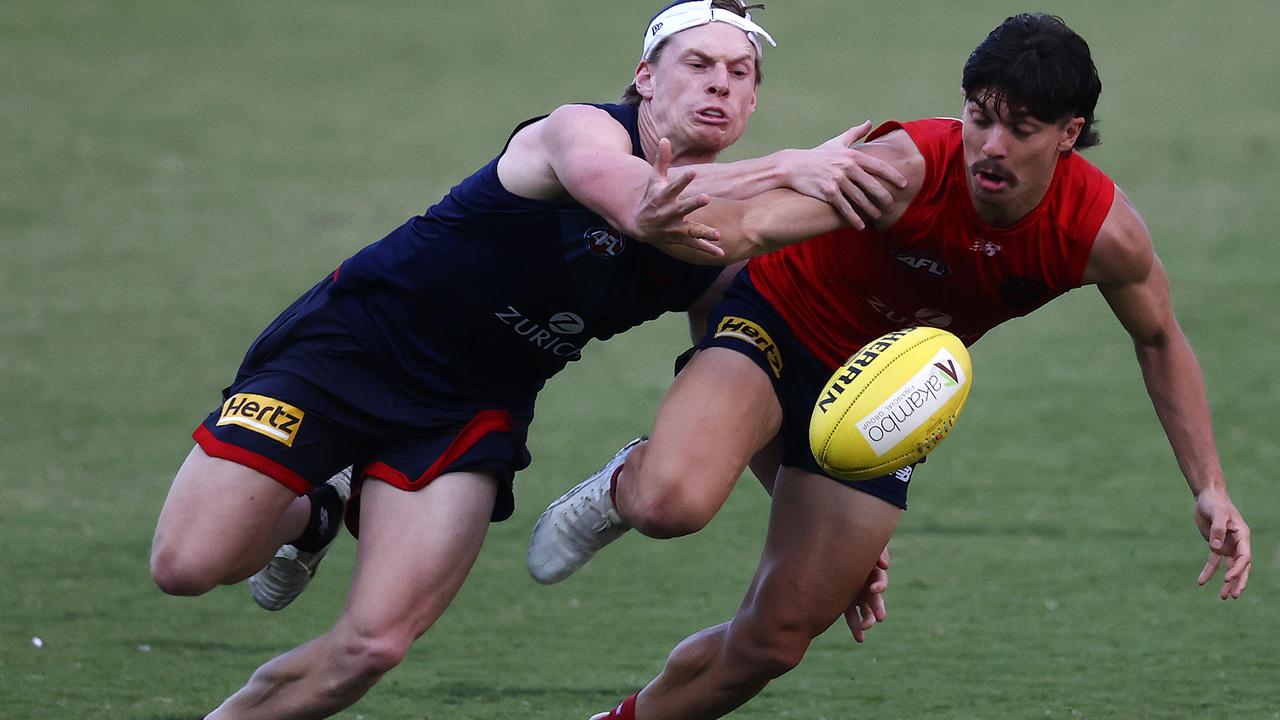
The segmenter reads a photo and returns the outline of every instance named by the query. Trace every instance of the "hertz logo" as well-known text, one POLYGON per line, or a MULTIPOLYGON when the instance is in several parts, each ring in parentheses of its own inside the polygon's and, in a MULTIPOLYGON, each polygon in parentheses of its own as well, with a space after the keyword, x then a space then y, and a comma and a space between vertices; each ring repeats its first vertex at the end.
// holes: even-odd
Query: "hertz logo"
POLYGON ((296 407, 270 397, 246 393, 238 393, 225 400, 220 417, 215 425, 237 425, 271 438, 287 446, 291 447, 296 437, 305 413, 296 407))
POLYGON ((719 324, 714 337, 733 337, 747 342, 755 346, 764 353, 767 361, 775 377, 780 378, 783 364, 779 349, 765 330, 752 321, 733 316, 725 316, 719 324))

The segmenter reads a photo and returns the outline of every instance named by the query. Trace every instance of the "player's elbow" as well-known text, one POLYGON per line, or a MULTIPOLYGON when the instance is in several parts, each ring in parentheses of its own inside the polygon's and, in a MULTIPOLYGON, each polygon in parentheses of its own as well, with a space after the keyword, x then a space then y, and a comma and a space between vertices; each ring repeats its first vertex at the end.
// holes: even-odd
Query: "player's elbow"
POLYGON ((746 260, 766 253, 778 248, 776 244, 772 243, 757 230, 753 228, 743 226, 739 231, 740 236, 733 261, 746 260))
POLYGON ((716 257, 708 255, 704 264, 711 264, 721 266, 726 266, 753 258, 777 248, 758 233, 747 227, 733 227, 720 230, 720 239, 716 245, 723 251, 723 255, 716 257))
POLYGON ((698 261, 704 264, 709 264, 725 266, 759 255, 768 250, 766 239, 760 229, 760 224, 750 221, 754 211, 749 204, 742 201, 719 201, 713 205, 695 212, 689 219, 715 229, 718 237, 715 243, 724 253, 719 256, 706 255, 698 261))
POLYGON ((1189 342, 1175 320, 1167 323, 1153 324, 1148 327, 1130 329, 1130 336, 1136 353, 1140 361, 1153 361, 1181 351, 1191 352, 1189 342))

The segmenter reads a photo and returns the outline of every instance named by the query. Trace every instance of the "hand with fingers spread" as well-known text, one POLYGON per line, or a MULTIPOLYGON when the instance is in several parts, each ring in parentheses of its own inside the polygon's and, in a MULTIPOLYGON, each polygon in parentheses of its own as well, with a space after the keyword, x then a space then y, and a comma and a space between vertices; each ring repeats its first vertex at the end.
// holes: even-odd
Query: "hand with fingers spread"
POLYGON ((720 236, 716 229, 700 223, 688 221, 685 216, 710 202, 709 195, 701 194, 690 197, 681 197, 680 193, 686 189, 696 176, 693 170, 678 171, 673 177, 669 177, 672 155, 671 146, 668 138, 662 138, 659 143, 658 153, 642 199, 635 217, 636 239, 658 246, 677 246, 688 247, 714 257, 722 257, 725 251, 714 243, 720 236))
POLYGON ((844 613, 845 620, 856 642, 861 643, 865 641, 865 633, 878 622, 883 622, 887 615, 883 595, 888 585, 889 552, 886 546, 863 587, 853 603, 844 613))
POLYGON ((866 136, 872 128, 871 122, 867 121, 850 129, 812 149, 784 151, 787 168, 787 186, 796 191, 834 206, 849 224, 858 229, 864 229, 866 222, 864 218, 876 219, 893 208, 893 200, 890 187, 905 188, 907 183, 905 176, 886 162, 850 147, 866 136))
POLYGON ((1219 595, 1221 599, 1238 599, 1245 590, 1251 568, 1251 536, 1249 527, 1225 491, 1221 489, 1207 489, 1199 493, 1196 499, 1194 519, 1203 537, 1209 542, 1210 554, 1197 580, 1198 585, 1203 586, 1213 577, 1223 560, 1227 559, 1227 565, 1219 595))

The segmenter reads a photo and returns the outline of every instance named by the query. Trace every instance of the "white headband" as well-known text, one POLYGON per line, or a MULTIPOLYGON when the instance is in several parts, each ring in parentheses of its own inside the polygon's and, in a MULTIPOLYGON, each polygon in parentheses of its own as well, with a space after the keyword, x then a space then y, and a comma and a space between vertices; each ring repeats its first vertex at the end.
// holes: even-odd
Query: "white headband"
POLYGON ((654 17, 645 33, 641 59, 648 60, 654 47, 663 39, 680 31, 714 22, 724 22, 745 31, 759 56, 763 50, 758 37, 763 36, 771 45, 776 47, 776 43, 766 30, 752 21, 749 13, 744 17, 730 11, 713 9, 711 0, 690 0, 671 5, 654 17))

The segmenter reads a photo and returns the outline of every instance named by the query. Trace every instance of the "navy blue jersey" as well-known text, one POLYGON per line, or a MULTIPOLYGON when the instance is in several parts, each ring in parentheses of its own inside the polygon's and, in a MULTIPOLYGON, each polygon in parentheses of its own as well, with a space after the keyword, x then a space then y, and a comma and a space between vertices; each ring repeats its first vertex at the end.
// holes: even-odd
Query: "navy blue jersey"
MULTIPOLYGON (((335 306, 362 347, 377 361, 409 382, 406 392, 437 398, 442 390, 506 397, 536 393, 546 380, 578 357, 590 338, 605 339, 669 311, 685 309, 711 285, 721 268, 689 264, 617 232, 600 216, 575 202, 546 202, 517 197, 502 186, 496 173, 500 155, 456 186, 437 204, 341 264, 332 289, 335 306)), ((635 107, 597 104, 629 131, 635 156, 642 157, 635 107)))

